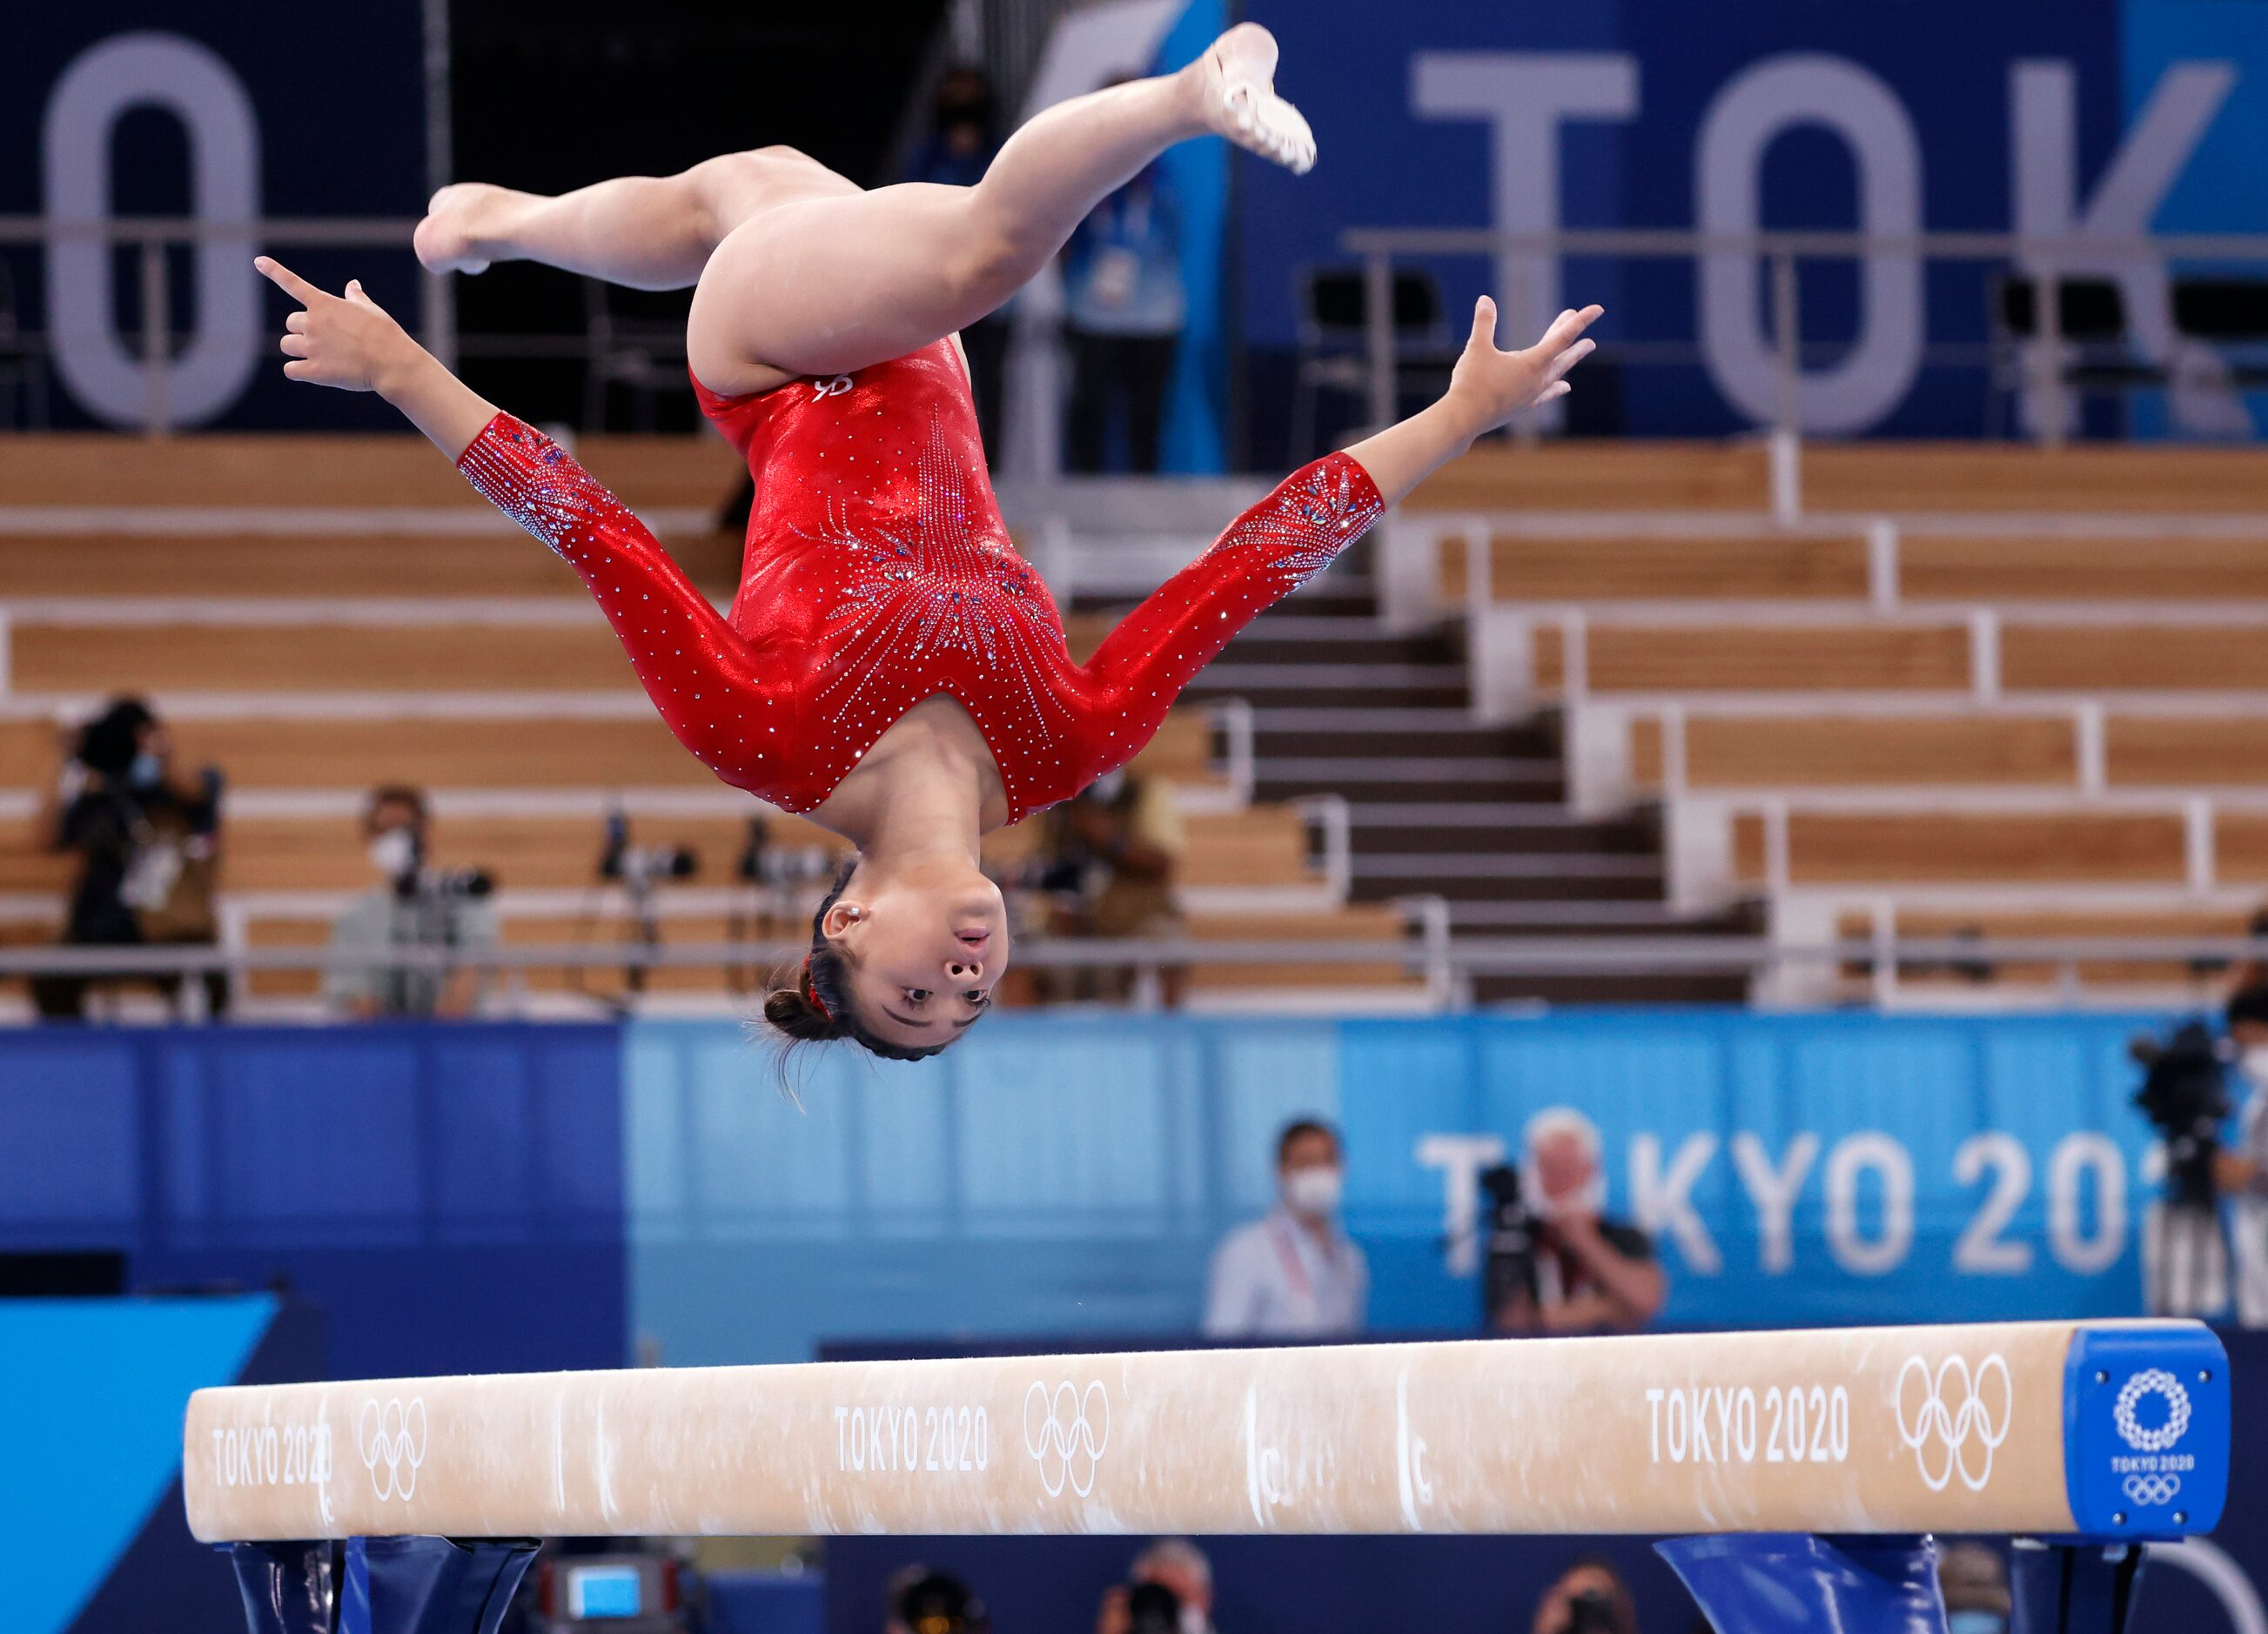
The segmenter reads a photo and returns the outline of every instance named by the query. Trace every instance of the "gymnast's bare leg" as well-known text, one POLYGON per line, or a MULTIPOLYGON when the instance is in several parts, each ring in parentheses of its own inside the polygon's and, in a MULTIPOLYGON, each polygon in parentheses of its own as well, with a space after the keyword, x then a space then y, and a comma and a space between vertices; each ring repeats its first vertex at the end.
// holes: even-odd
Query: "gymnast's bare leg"
POLYGON ((725 394, 763 389, 793 375, 845 372, 916 350, 986 316, 1046 264, 1093 207, 1174 143, 1212 131, 1300 172, 1312 166, 1314 143, 1303 117, 1272 91, 1277 46, 1267 31, 1249 23, 1231 30, 1180 73, 1116 85, 1049 108, 1013 136, 975 188, 905 184, 866 192, 792 150, 770 149, 711 160, 676 177, 619 179, 551 199, 480 186, 444 188, 418 232, 419 255, 432 270, 477 271, 496 260, 528 259, 644 289, 697 286, 687 335, 693 370, 704 386, 725 394))

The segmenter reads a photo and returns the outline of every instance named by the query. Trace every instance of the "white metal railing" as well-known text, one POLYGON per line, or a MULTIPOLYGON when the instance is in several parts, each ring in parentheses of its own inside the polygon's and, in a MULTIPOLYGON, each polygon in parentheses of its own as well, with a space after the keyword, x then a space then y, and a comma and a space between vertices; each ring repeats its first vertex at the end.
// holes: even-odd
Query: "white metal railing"
MULTIPOLYGON (((1768 267, 1771 359, 1776 376, 1771 414, 1772 509, 1789 519, 1800 512, 1799 416, 1807 350, 1800 295, 1802 264, 1894 260, 2008 266, 2032 281, 2035 291, 2059 291, 2066 277, 2107 276, 2146 282, 2175 261, 2268 263, 2268 234, 2205 234, 2122 238, 1962 232, 1889 233, 1822 231, 1768 231, 1731 233, 1676 229, 1576 230, 1522 233, 1479 229, 1361 228, 1342 233, 1341 245, 1364 265, 1370 423, 1383 425, 1397 416, 1397 380, 1392 292, 1396 262, 1462 255, 1492 257, 1505 287, 1496 291, 1504 311, 1524 332, 1548 319, 1533 297, 1557 283, 1557 264, 1568 258, 1692 261, 1697 277, 1710 263, 1768 267)), ((2021 350, 2023 385, 2040 407, 2033 417, 2039 441, 2054 446, 2066 437, 2065 346, 2059 298, 2035 298, 2037 328, 2021 350)), ((1699 362, 1699 342, 1609 341, 1602 342, 1601 357, 1638 363, 1699 362)), ((1925 345, 1923 361, 1990 367, 1996 359, 1988 347, 1925 345)))
MULTIPOLYGON (((1747 977, 1793 966, 1860 971, 1881 996, 1895 996, 1904 967, 1956 970, 2047 964, 2074 991, 2083 989, 2088 964, 2143 963, 2213 971, 2268 958, 2268 939, 2235 936, 1911 937, 1882 933, 1782 943, 1763 937, 1683 934, 1646 937, 1450 937, 1426 928, 1421 916, 1419 937, 1386 940, 1208 940, 1183 938, 1100 939, 1031 938, 1017 945, 1014 961, 1023 968, 1129 970, 1152 990, 1164 971, 1197 966, 1395 966, 1424 981, 1435 1008, 1465 1008, 1476 977, 1719 974, 1747 977)), ((544 947, 335 949, 209 946, 0 947, 0 979, 52 975, 121 980, 217 973, 231 975, 372 968, 434 972, 622 971, 769 968, 798 961, 808 948, 803 941, 663 944, 620 940, 544 947)))

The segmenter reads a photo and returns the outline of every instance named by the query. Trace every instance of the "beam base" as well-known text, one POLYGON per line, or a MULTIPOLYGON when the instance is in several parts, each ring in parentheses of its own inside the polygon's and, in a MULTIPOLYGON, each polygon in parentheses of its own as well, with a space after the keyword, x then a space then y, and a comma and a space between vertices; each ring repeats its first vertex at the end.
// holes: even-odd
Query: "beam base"
POLYGON ((456 1542, 440 1537, 352 1537, 342 1542, 237 1543, 223 1546, 234 1568, 251 1634, 494 1634, 540 1543, 533 1540, 456 1542))
POLYGON ((2014 1539, 2010 1557, 2012 1604, 2011 1634, 2124 1634, 2146 1550, 2139 1543, 2061 1540, 2049 1542, 2014 1539))
POLYGON ((1655 1548, 1677 1572, 1719 1634, 1789 1634, 1827 1628, 1850 1634, 1943 1634, 1945 1620, 1937 1585, 1934 1542, 1928 1536, 1826 1537, 1803 1534, 1756 1534, 1697 1536, 1665 1541, 1655 1548))

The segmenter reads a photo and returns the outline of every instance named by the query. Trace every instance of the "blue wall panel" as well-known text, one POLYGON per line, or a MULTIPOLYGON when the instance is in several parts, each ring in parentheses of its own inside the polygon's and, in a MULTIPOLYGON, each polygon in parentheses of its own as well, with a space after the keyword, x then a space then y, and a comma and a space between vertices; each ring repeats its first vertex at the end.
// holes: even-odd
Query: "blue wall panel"
POLYGON ((330 1364, 342 1376, 620 1365, 624 1359, 620 1034, 611 1027, 480 1026, 338 1028, 70 1029, 0 1035, 0 1248, 114 1248, 126 1251, 136 1286, 287 1283, 326 1311, 330 1364))
POLYGON ((1516 1141, 1528 1117, 1554 1103, 1581 1107, 1602 1128, 1612 1208, 1654 1227, 1673 1280, 1668 1319, 1680 1323, 1795 1323, 2123 1313, 2139 1306, 2140 1225, 2153 1192, 2149 1130, 2126 1103, 2138 1081, 2124 1042, 2148 1017, 1900 1019, 1688 1010, 1368 1021, 1001 1016, 945 1057, 904 1068, 837 1054, 814 1069, 793 1104, 770 1084, 769 1056, 727 1027, 662 1022, 632 1028, 626 1114, 630 1145, 633 1326, 676 1363, 792 1359, 828 1336, 1188 1330, 1196 1325, 1211 1245, 1270 1203, 1274 1132, 1300 1111, 1339 1119, 1349 1147, 1348 1219, 1374 1266, 1373 1326, 1403 1330, 1469 1326, 1476 1288, 1444 1262, 1453 1178, 1428 1142, 1516 1141))

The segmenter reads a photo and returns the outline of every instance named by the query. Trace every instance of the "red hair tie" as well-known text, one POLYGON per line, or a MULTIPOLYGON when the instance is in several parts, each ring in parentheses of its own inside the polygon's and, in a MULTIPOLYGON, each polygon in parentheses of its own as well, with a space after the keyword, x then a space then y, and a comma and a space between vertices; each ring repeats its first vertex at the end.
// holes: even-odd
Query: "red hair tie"
POLYGON ((812 980, 810 954, 803 961, 804 990, 813 1005, 823 1018, 832 1024, 835 1019, 825 1001, 817 994, 812 980))

